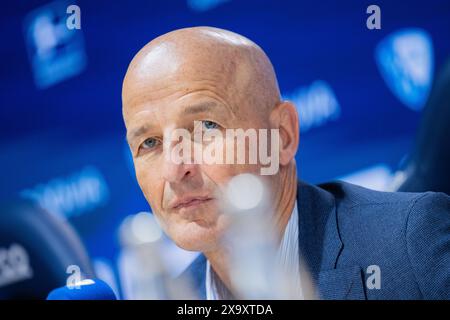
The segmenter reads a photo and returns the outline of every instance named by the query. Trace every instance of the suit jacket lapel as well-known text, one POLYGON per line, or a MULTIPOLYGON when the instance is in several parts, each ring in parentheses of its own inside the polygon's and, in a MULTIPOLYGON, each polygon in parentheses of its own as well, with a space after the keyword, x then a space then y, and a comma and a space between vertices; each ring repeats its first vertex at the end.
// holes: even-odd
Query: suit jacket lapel
POLYGON ((337 212, 334 195, 316 186, 307 184, 301 181, 298 183, 297 196, 297 203, 299 218, 299 246, 300 256, 305 262, 318 289, 320 298, 327 299, 364 299, 365 297, 361 275, 361 269, 357 266, 353 266, 336 268, 339 255, 343 249, 343 245, 339 233, 337 221, 337 212))

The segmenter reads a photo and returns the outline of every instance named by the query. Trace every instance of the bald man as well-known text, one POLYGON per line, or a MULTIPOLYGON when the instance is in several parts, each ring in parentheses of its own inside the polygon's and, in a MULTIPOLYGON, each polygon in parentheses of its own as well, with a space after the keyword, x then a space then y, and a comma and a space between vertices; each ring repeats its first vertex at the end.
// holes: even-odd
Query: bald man
MULTIPOLYGON (((181 248, 202 253, 185 272, 193 277, 199 297, 209 299, 233 298, 233 293, 228 260, 230 253, 221 240, 230 226, 229 215, 224 213, 219 200, 231 178, 243 173, 261 175, 262 163, 209 163, 190 161, 176 161, 167 154, 176 143, 169 134, 175 129, 223 132, 232 129, 276 130, 278 138, 270 150, 275 150, 278 160, 276 172, 262 177, 269 187, 273 212, 273 225, 276 232, 281 256, 299 270, 299 258, 303 258, 322 299, 411 299, 450 298, 450 198, 443 193, 391 193, 377 192, 343 182, 336 182, 315 186, 297 180, 295 157, 299 142, 299 119, 294 104, 281 99, 276 77, 272 64, 261 48, 247 38, 229 31, 208 27, 196 27, 172 31, 151 41, 138 52, 130 64, 123 83, 123 116, 127 131, 127 139, 132 153, 139 186, 166 234, 181 248)), ((218 135, 223 142, 228 138, 218 135)))

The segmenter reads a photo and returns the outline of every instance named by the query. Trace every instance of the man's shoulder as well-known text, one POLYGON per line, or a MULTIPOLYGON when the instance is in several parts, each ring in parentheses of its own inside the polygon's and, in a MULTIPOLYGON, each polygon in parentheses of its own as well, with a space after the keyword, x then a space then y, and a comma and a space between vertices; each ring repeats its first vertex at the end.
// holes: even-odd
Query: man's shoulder
POLYGON ((333 181, 331 182, 323 183, 316 186, 332 194, 336 201, 336 205, 349 207, 362 206, 403 206, 411 203, 427 195, 432 197, 439 193, 429 192, 425 192, 421 193, 417 192, 395 192, 374 190, 350 183, 342 181, 333 181))
POLYGON ((347 213, 352 213, 353 218, 359 215, 377 214, 381 217, 397 219, 400 217, 406 218, 412 211, 426 211, 433 208, 435 209, 440 206, 443 211, 448 210, 448 206, 450 202, 450 197, 444 193, 438 192, 392 192, 372 190, 364 187, 341 181, 334 181, 317 185, 317 187, 329 193, 333 196, 337 210, 341 212, 340 217, 345 218, 347 213))
POLYGON ((317 185, 316 187, 332 195, 335 203, 337 223, 342 237, 345 237, 345 233, 351 233, 353 238, 360 232, 362 237, 366 239, 397 237, 402 234, 414 236, 414 233, 406 232, 413 227, 418 229, 420 225, 439 220, 448 219, 450 212, 450 197, 444 193, 434 192, 424 192, 420 193, 404 192, 386 192, 373 190, 352 184, 340 181, 335 181, 317 185))
POLYGON ((338 265, 356 264, 365 268, 370 265, 378 265, 383 273, 383 281, 386 290, 377 292, 373 291, 367 292, 370 297, 384 298, 389 297, 422 297, 428 299, 450 299, 450 197, 444 193, 438 192, 409 193, 405 192, 380 192, 342 182, 334 182, 317 186, 333 195, 336 203, 336 216, 340 238, 344 245, 340 256, 338 265))

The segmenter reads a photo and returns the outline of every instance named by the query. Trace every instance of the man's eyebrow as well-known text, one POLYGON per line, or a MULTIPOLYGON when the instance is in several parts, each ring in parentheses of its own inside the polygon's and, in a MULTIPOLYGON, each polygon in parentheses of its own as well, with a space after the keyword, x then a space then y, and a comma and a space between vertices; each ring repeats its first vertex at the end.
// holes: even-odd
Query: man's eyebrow
POLYGON ((207 101, 209 102, 202 102, 197 104, 189 105, 183 110, 183 114, 186 115, 191 114, 200 113, 204 112, 209 111, 218 107, 218 105, 216 102, 212 101, 207 101))
POLYGON ((143 134, 149 130, 150 128, 150 126, 146 124, 145 124, 132 131, 128 133, 127 132, 126 138, 129 143, 132 139, 137 137, 143 134))
MULTIPOLYGON (((200 113, 208 111, 215 109, 220 106, 215 102, 213 101, 209 101, 207 102, 203 102, 186 106, 182 112, 183 114, 184 115, 200 113)), ((151 128, 149 125, 145 124, 136 129, 129 132, 126 136, 127 141, 129 142, 134 138, 138 137, 143 134, 147 132, 151 128)))

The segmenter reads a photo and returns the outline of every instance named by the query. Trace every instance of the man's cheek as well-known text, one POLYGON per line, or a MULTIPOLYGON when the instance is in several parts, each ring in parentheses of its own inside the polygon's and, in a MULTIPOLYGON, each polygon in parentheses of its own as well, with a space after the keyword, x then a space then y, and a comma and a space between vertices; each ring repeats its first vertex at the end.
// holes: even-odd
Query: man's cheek
POLYGON ((136 168, 136 176, 138 184, 144 195, 144 196, 149 204, 151 205, 152 209, 155 208, 156 203, 155 198, 156 200, 158 196, 159 198, 158 189, 154 187, 156 185, 153 180, 151 176, 147 172, 143 171, 138 168, 136 168))
POLYGON ((227 181, 228 177, 231 177, 236 169, 236 165, 222 164, 217 164, 213 165, 203 165, 201 169, 203 173, 204 174, 217 185, 220 185, 222 182, 227 181))
POLYGON ((136 176, 138 184, 140 188, 147 200, 147 201, 151 200, 149 198, 149 190, 147 190, 147 180, 145 176, 141 174, 137 173, 136 176))
POLYGON ((142 189, 144 180, 145 180, 145 172, 143 169, 142 165, 139 160, 135 160, 134 162, 135 174, 136 179, 142 191, 142 189))

